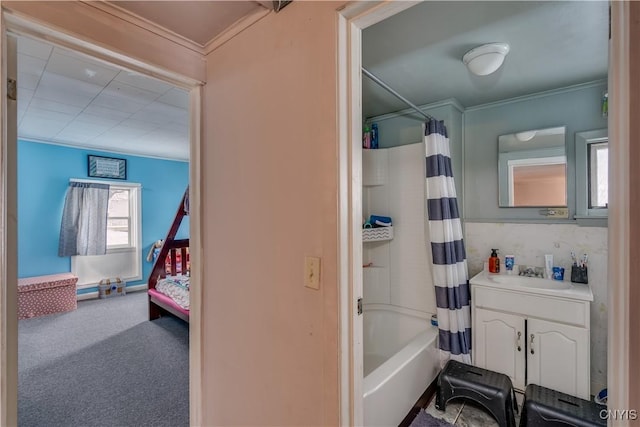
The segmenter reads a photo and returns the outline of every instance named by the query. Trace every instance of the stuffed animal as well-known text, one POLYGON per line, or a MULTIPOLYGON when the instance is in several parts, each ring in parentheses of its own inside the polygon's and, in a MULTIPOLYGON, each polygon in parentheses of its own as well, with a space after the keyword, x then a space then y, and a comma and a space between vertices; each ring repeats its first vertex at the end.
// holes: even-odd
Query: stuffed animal
POLYGON ((158 240, 152 244, 146 258, 148 262, 150 262, 155 261, 164 242, 164 240, 158 240))

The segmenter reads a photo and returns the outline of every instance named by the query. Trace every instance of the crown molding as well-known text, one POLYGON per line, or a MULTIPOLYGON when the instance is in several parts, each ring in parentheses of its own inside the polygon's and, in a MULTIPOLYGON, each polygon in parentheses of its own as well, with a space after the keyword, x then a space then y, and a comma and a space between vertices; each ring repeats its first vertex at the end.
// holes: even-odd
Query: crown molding
POLYGON ((140 16, 109 1, 82 1, 82 3, 100 10, 111 15, 158 35, 186 48, 203 55, 205 54, 204 46, 166 28, 154 22, 140 16))

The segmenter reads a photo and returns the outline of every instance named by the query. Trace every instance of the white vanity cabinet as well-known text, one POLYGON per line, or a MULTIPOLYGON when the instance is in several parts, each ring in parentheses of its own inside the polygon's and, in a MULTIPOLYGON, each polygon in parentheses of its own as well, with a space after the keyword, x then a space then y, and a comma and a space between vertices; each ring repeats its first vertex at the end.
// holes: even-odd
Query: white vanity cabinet
POLYGON ((508 375, 516 389, 523 390, 530 382, 585 399, 590 399, 590 360, 589 305, 593 297, 588 286, 563 283, 564 289, 554 289, 552 281, 531 282, 545 279, 515 278, 512 285, 508 279, 497 282, 493 281, 490 273, 483 272, 471 279, 472 305, 473 363, 477 366, 508 375), (549 288, 531 287, 541 284, 549 288))

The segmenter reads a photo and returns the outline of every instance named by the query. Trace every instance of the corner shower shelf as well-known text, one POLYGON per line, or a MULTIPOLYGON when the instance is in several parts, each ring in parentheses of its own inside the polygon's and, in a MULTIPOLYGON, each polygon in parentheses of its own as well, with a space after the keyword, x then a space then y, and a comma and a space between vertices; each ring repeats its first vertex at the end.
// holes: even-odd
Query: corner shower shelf
POLYGON ((362 229, 362 238, 363 242, 384 241, 393 240, 393 226, 390 227, 366 228, 362 229))

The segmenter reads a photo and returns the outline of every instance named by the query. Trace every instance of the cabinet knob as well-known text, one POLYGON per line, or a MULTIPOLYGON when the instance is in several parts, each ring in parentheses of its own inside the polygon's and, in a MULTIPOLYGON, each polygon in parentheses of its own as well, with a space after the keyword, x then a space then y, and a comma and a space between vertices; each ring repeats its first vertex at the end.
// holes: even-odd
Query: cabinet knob
POLYGON ((530 337, 530 352, 533 356, 534 352, 535 354, 534 350, 533 345, 534 347, 534 334, 531 334, 530 337))
POLYGON ((520 343, 521 335, 522 335, 520 331, 518 331, 517 334, 517 351, 519 352, 521 351, 521 347, 520 343))

